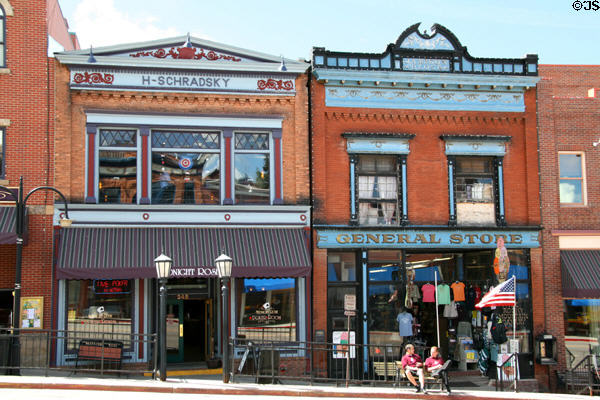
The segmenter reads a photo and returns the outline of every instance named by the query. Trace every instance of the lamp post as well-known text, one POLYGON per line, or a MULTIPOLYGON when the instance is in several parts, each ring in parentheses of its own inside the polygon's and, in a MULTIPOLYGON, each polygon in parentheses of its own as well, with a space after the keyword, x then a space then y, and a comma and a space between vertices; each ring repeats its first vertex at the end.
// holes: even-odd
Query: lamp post
POLYGON ((223 383, 229 383, 229 348, 228 337, 229 339, 228 330, 229 325, 228 308, 228 288, 229 278, 231 277, 232 265, 232 258, 222 253, 215 261, 215 263, 218 275, 222 282, 222 323, 222 342, 223 364, 223 383))
MULTIPOLYGON (((4 200, 11 200, 15 201, 15 215, 16 249, 15 283, 14 287, 12 325, 13 328, 19 328, 20 306, 22 271, 22 253, 24 244, 25 218, 26 205, 29 198, 36 192, 42 190, 49 190, 58 194, 62 199, 65 206, 65 218, 61 218, 60 223, 63 228, 72 225, 68 215, 68 204, 66 198, 58 189, 48 186, 40 186, 32 189, 24 196, 24 190, 23 177, 21 176, 19 180, 18 194, 15 194, 10 188, 0 185, 0 197, 4 200)), ((20 366, 19 334, 19 330, 14 330, 15 340, 13 347, 13 356, 11 361, 11 365, 16 367, 20 366)))
POLYGON ((166 284, 169 277, 172 264, 172 259, 162 253, 154 260, 157 272, 157 275, 160 287, 159 289, 160 305, 159 304, 160 312, 159 320, 160 325, 159 329, 159 360, 160 362, 159 367, 160 381, 166 381, 166 305, 167 291, 166 284))

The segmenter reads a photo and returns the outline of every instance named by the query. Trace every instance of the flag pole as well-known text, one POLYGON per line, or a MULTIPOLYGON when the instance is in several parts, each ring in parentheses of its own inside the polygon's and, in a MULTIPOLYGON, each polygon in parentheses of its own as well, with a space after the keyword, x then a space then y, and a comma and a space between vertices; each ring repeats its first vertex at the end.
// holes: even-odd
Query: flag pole
POLYGON ((434 271, 435 281, 435 291, 436 311, 436 316, 437 336, 437 346, 440 347, 440 339, 439 320, 438 299, 438 293, 437 272, 437 268, 439 267, 435 266, 436 270, 434 271))
POLYGON ((513 315, 513 340, 516 340, 516 306, 517 302, 516 297, 516 280, 514 274, 513 277, 510 279, 513 279, 514 291, 514 296, 513 315))

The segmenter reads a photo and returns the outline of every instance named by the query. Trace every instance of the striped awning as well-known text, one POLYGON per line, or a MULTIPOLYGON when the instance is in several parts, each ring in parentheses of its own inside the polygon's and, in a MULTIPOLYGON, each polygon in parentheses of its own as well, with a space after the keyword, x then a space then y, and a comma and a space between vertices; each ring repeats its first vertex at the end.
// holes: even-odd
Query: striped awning
POLYGON ((600 251, 596 250, 572 250, 568 251, 561 251, 562 277, 563 297, 578 298, 600 298, 600 251))
POLYGON ((57 279, 113 279, 156 278, 156 271, 153 260, 162 252, 173 259, 171 277, 213 277, 218 275, 214 266, 214 259, 224 252, 233 259, 232 277, 260 277, 265 278, 298 277, 309 275, 311 268, 308 237, 303 229, 269 228, 71 228, 61 229, 57 263, 57 279))
POLYGON ((16 209, 13 205, 13 207, 0 207, 0 244, 15 244, 17 235, 16 234, 16 209))

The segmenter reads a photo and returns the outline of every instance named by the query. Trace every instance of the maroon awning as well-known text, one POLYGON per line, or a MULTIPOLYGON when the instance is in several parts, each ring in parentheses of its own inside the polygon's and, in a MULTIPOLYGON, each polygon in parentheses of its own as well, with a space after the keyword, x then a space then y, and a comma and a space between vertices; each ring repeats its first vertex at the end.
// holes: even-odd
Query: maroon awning
POLYGON ((600 298, 600 251, 596 250, 572 250, 566 251, 560 250, 562 270, 562 279, 563 297, 578 298, 600 298))
POLYGON ((266 278, 299 277, 309 275, 311 268, 308 239, 304 230, 295 228, 94 228, 72 228, 61 229, 57 263, 57 279, 113 279, 156 278, 156 270, 153 261, 162 251, 173 259, 172 277, 217 277, 214 261, 223 251, 233 259, 232 277, 261 277, 266 278))

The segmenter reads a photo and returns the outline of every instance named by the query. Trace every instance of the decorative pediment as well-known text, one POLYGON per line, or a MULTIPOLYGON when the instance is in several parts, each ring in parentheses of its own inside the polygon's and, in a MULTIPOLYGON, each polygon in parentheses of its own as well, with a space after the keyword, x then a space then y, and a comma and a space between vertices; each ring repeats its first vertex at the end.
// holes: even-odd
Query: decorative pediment
POLYGON ((396 48, 419 50, 456 50, 461 49, 460 41, 448 30, 442 26, 437 24, 432 26, 432 33, 428 34, 426 30, 422 34, 418 29, 421 23, 417 23, 408 28, 401 34, 396 43, 396 48))

